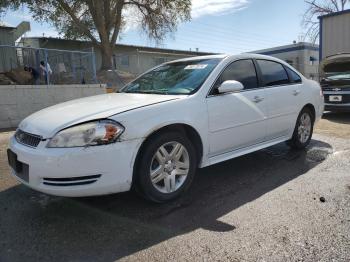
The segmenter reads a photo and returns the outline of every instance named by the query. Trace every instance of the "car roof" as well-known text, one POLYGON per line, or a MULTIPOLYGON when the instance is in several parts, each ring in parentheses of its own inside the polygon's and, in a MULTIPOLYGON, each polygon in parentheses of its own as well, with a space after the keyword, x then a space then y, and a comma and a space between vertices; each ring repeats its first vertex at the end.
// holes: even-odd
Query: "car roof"
POLYGON ((192 61, 198 60, 215 59, 223 59, 227 57, 229 55, 221 54, 219 55, 213 55, 199 56, 184 58, 179 59, 175 60, 173 60, 167 63, 179 62, 192 61))
POLYGON ((244 53, 240 54, 234 55, 227 54, 211 55, 203 56, 199 56, 186 58, 175 60, 167 63, 179 62, 192 61, 210 59, 227 59, 231 60, 238 59, 266 59, 286 64, 284 61, 274 57, 270 56, 257 54, 249 53, 244 53))
POLYGON ((286 62, 282 60, 275 57, 265 55, 250 53, 244 53, 240 54, 234 55, 227 54, 211 55, 203 56, 199 56, 170 61, 164 64, 169 64, 179 62, 194 61, 198 60, 213 59, 217 59, 228 60, 233 61, 231 60, 250 59, 258 59, 274 61, 280 63, 298 73, 298 74, 301 78, 305 79, 305 77, 293 67, 286 62))

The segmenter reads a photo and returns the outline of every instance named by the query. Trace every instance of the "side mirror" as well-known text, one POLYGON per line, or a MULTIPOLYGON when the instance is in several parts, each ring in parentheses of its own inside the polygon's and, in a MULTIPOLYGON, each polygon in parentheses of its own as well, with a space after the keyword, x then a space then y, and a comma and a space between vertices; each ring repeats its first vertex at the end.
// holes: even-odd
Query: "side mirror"
POLYGON ((219 87, 218 90, 220 94, 225 93, 229 93, 238 92, 244 89, 244 88, 243 84, 238 81, 234 80, 226 80, 228 81, 224 81, 219 87))

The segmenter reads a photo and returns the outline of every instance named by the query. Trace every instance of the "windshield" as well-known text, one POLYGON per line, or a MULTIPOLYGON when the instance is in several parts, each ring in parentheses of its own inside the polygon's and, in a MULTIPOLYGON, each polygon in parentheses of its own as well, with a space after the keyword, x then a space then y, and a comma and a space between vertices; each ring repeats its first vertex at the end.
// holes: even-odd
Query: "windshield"
POLYGON ((222 59, 206 59, 204 60, 196 60, 181 62, 176 62, 162 65, 143 75, 138 78, 124 87, 120 92, 129 93, 137 93, 158 94, 181 95, 193 94, 198 90, 213 70, 222 59))
POLYGON ((327 73, 325 74, 327 79, 334 80, 350 79, 350 72, 333 72, 331 73, 327 73))

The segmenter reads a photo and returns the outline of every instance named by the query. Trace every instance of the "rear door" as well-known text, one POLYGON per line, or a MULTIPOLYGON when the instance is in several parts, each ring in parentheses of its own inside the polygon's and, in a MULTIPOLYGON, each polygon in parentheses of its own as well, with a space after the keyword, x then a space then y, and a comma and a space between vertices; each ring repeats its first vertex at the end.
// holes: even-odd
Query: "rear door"
POLYGON ((268 113, 267 126, 267 140, 271 140, 286 136, 295 128, 295 122, 301 108, 302 101, 301 97, 303 92, 302 87, 302 81, 298 74, 289 68, 275 61, 265 60, 256 60, 260 72, 261 84, 265 87, 268 113))
POLYGON ((225 153, 250 146, 264 141, 266 133, 267 104, 265 98, 265 92, 263 88, 259 88, 255 65, 251 59, 245 59, 236 61, 227 66, 215 84, 211 92, 207 98, 207 103, 209 122, 209 133, 210 157, 216 156, 225 153), (217 89, 225 80, 235 80, 241 82, 245 89, 238 93, 232 93, 218 94, 217 89))

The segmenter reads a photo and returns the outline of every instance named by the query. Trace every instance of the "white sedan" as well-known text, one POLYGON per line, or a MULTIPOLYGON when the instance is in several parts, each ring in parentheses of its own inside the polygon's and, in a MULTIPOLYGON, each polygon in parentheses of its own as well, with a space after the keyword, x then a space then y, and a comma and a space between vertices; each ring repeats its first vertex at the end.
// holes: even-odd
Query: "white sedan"
POLYGON ((71 101, 50 107, 33 114, 22 121, 10 142, 8 157, 13 175, 24 184, 36 190, 54 195, 75 197, 108 194, 127 191, 133 188, 148 199, 157 202, 164 202, 176 198, 189 188, 198 167, 202 168, 286 141, 294 148, 302 149, 308 145, 312 136, 314 123, 321 117, 324 107, 322 91, 318 83, 305 78, 287 63, 272 57, 249 54, 232 56, 226 55, 206 56, 179 60, 161 65, 145 73, 126 86, 118 93, 100 95, 71 101))

